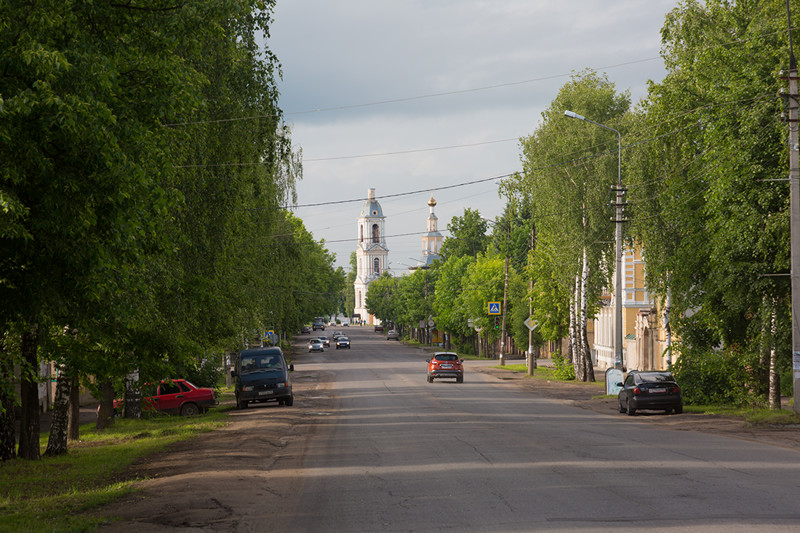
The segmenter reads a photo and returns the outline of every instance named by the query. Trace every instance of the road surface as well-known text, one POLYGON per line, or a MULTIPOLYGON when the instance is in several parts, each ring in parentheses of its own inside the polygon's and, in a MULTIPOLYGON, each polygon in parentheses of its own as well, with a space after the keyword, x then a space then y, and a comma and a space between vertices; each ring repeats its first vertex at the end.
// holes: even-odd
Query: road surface
POLYGON ((232 413, 231 425, 144 466, 156 478, 143 484, 143 497, 130 498, 106 511, 124 518, 107 526, 106 531, 175 531, 386 532, 655 531, 800 531, 800 451, 718 435, 669 429, 639 417, 600 414, 555 400, 535 397, 530 391, 477 369, 490 363, 467 361, 464 384, 449 380, 426 383, 424 353, 365 328, 347 327, 353 348, 295 356, 296 406, 289 408, 268 404, 232 413))

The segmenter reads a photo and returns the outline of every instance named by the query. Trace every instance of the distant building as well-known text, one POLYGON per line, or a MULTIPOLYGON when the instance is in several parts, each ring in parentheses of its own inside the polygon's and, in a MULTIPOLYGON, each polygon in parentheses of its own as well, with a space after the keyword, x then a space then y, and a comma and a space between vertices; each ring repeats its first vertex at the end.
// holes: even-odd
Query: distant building
POLYGON ((428 202, 429 210, 429 215, 427 219, 427 232, 422 238, 422 257, 414 267, 411 267, 412 271, 418 268, 429 268, 435 260, 439 258, 439 253, 443 240, 443 236, 438 230, 438 218, 433 211, 437 203, 432 195, 428 202))
POLYGON ((358 223, 358 242, 356 251, 357 261, 357 275, 354 283, 355 295, 354 314, 359 315, 363 323, 372 324, 378 321, 369 314, 366 308, 366 297, 369 284, 387 269, 388 248, 385 239, 385 218, 380 205, 375 196, 375 189, 371 187, 368 191, 368 199, 363 203, 358 223))

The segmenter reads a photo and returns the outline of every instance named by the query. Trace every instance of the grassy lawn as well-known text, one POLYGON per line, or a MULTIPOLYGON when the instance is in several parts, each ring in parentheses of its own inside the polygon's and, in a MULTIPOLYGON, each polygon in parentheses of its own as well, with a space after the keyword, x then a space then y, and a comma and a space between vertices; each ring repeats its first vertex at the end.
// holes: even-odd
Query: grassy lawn
MULTIPOLYGON (((131 481, 120 481, 121 475, 136 459, 158 452, 170 444, 222 426, 226 423, 228 409, 217 407, 205 414, 193 417, 161 416, 138 420, 119 419, 112 427, 100 432, 96 431, 93 424, 81 425, 79 442, 69 442, 69 452, 63 456, 32 461, 17 459, 0 463, 0 531, 91 531, 100 521, 89 516, 86 511, 113 501, 134 490, 131 481)), ((46 448, 48 435, 44 433, 39 437, 42 453, 46 448)))

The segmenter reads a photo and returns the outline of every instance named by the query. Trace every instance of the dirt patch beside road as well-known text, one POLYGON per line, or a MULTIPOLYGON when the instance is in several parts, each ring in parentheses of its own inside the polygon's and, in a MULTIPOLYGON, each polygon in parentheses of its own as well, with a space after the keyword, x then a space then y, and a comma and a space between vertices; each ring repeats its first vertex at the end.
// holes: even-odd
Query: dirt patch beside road
POLYGON ((294 406, 290 408, 271 403, 253 405, 245 410, 231 412, 229 423, 223 428, 171 446, 167 450, 141 460, 131 466, 123 479, 145 478, 139 484, 140 491, 102 509, 97 514, 112 521, 98 530, 113 532, 158 532, 199 530, 221 532, 237 532, 286 531, 278 514, 267 524, 263 523, 264 509, 282 509, 290 516, 295 498, 290 497, 301 489, 302 479, 299 473, 309 436, 327 429, 325 421, 335 408, 335 401, 330 392, 330 376, 322 372, 297 372, 293 378, 294 406))

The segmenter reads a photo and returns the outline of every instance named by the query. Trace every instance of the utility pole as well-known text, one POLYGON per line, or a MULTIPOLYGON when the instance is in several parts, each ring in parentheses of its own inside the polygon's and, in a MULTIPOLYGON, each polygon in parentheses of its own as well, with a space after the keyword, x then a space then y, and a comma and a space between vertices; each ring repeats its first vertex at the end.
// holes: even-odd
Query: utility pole
POLYGON ((789 164, 790 200, 791 290, 792 328, 793 403, 793 409, 794 413, 800 413, 800 156, 798 152, 800 140, 798 132, 798 74, 796 62, 793 52, 793 47, 791 30, 792 26, 789 0, 786 0, 789 33, 790 67, 788 76, 789 92, 789 164))
POLYGON ((507 334, 506 329, 507 298, 508 288, 509 262, 509 247, 510 225, 510 219, 506 226, 507 233, 506 238, 505 270, 504 291, 502 309, 502 324, 500 350, 500 366, 503 366, 505 362, 505 343, 507 334))

